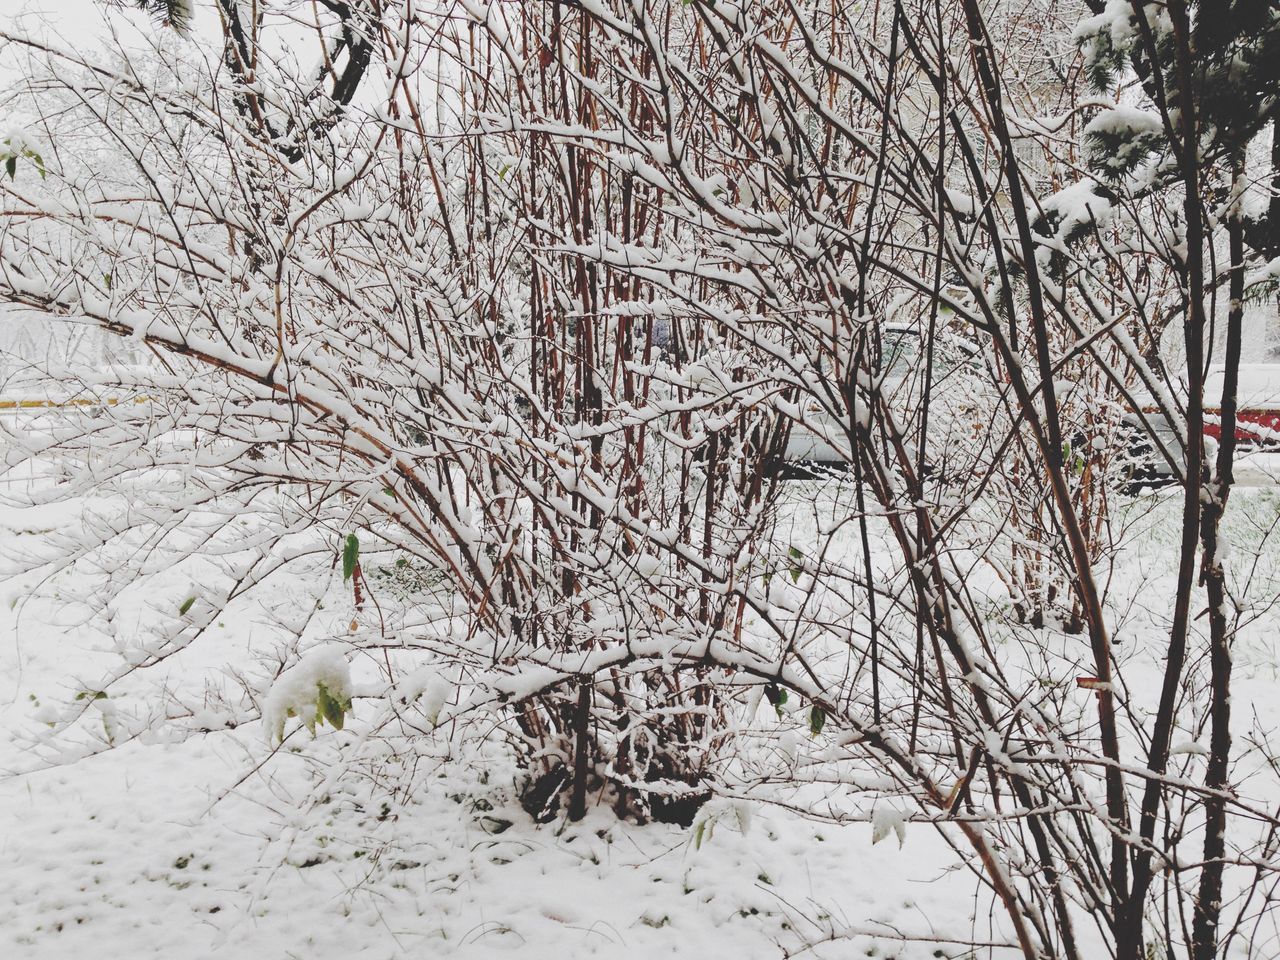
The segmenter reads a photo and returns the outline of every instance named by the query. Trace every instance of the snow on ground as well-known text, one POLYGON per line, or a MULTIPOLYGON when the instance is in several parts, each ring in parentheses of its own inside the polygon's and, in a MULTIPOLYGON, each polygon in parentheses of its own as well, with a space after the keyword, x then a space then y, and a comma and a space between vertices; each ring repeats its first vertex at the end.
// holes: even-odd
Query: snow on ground
MULTIPOLYGON (((272 756, 260 723, 171 742, 133 742, 65 766, 0 781, 0 957, 310 958, 487 957, 777 957, 840 931, 841 940, 817 946, 809 955, 915 958, 965 955, 967 947, 929 937, 991 939, 989 905, 931 830, 908 826, 901 850, 894 837, 873 846, 870 821, 842 827, 805 821, 781 809, 756 810, 745 836, 734 822, 722 822, 698 847, 688 827, 623 824, 603 805, 580 824, 534 824, 514 798, 516 771, 497 744, 491 756, 448 759, 438 743, 423 743, 417 755, 393 755, 362 738, 359 701, 355 721, 340 732, 322 726, 316 738, 297 728, 272 756)), ((38 729, 49 700, 64 699, 106 662, 108 639, 74 623, 74 611, 35 603, 11 607, 30 585, 13 581, 0 611, 0 714, 7 730, 38 729)), ((205 650, 206 667, 270 644, 270 627, 244 611, 223 618, 205 650)), ((73 520, 78 507, 65 504, 0 515, 0 535, 21 541, 73 520)), ((0 772, 29 767, 31 759, 20 738, 0 745, 0 772)), ((176 571, 147 590, 182 598, 190 588, 190 571, 176 571)))
MULTIPOLYGON (((800 952, 819 959, 973 957, 969 947, 940 937, 1003 940, 990 902, 931 829, 907 823, 900 848, 893 818, 873 818, 885 840, 873 846, 873 821, 836 825, 805 820, 780 808, 756 809, 746 833, 729 817, 698 847, 689 828, 623 824, 602 804, 580 824, 534 824, 514 799, 515 770, 497 745, 485 756, 449 759, 438 742, 382 748, 362 736, 358 701, 355 721, 344 730, 294 731, 272 756, 259 723, 171 742, 135 742, 73 764, 0 781, 0 956, 18 958, 108 957, 243 958, 555 957, 777 957, 800 952)), ((0 612, 0 720, 10 732, 39 724, 41 705, 105 640, 35 605, 11 609, 0 612)), ((1176 506, 1167 496, 1146 502, 1120 583, 1151 584, 1173 569, 1175 533, 1164 514, 1176 506)), ((1260 576, 1275 577, 1276 490, 1240 490, 1230 532, 1237 544, 1263 544, 1267 557, 1260 576)), ((1240 694, 1260 705, 1274 698, 1277 661, 1270 620, 1263 618, 1245 637, 1240 694)), ((264 639, 270 630, 245 611, 221 625, 223 659, 264 639)), ((31 515, 0 514, 0 535, 10 539, 38 536, 31 515)), ((16 737, 0 747, 0 770, 13 770, 30 761, 16 737)), ((46 508, 42 524, 64 522, 73 506, 46 508)), ((1131 633, 1143 630, 1140 616, 1121 621, 1131 633)), ((10 583, 10 598, 20 595, 25 584, 10 583)))
MULTIPOLYGON (((476 810, 478 796, 457 802, 428 786, 411 803, 382 806, 373 792, 358 811, 355 797, 337 790, 289 843, 294 818, 254 788, 207 811, 209 791, 224 787, 237 768, 234 753, 208 744, 130 748, 94 765, 35 777, 4 793, 5 928, 6 956, 307 957, 495 956, 513 952, 525 957, 779 956, 779 943, 796 945, 790 925, 820 935, 824 914, 867 929, 929 932, 937 922, 956 930, 967 906, 960 900, 939 911, 927 874, 899 879, 905 863, 932 846, 927 835, 910 836, 901 853, 893 843, 869 849, 870 829, 864 825, 855 837, 779 814, 760 817, 747 837, 723 827, 698 850, 681 828, 623 826, 605 809, 568 830, 533 826, 517 805, 476 810)), ((860 953, 871 956, 928 957, 938 945, 899 951, 891 939, 860 938, 860 953)))

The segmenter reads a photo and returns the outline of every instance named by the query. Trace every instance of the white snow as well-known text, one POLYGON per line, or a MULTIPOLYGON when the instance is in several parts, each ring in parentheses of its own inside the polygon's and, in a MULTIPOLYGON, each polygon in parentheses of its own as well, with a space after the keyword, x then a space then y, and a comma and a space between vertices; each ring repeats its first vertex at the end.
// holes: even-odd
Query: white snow
POLYGON ((875 808, 872 818, 872 844, 876 844, 885 839, 892 833, 896 836, 900 848, 904 845, 906 836, 906 824, 909 818, 907 814, 887 804, 881 804, 875 808))
POLYGON ((269 736, 277 741, 282 740, 287 719, 296 716, 308 730, 314 733, 318 719, 322 719, 319 713, 318 698, 322 690, 339 702, 349 702, 353 693, 349 663, 343 653, 335 647, 324 647, 310 652, 278 677, 272 685, 263 705, 262 713, 264 725, 269 736))

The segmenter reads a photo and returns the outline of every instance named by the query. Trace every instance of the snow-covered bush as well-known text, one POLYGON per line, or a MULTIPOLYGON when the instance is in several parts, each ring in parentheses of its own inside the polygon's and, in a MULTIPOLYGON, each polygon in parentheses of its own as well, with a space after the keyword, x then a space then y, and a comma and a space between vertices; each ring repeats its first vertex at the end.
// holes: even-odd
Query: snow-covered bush
MULTIPOLYGON (((1187 10, 1173 3, 1147 34, 1114 2, 1074 34, 1094 79, 1133 69, 1142 104, 1098 103, 1054 58, 1076 56, 1064 12, 1046 2, 1037 30, 968 1, 906 9, 808 3, 334 4, 317 26, 327 54, 311 72, 272 52, 273 17, 246 25, 225 0, 223 49, 159 41, 147 55, 60 53, 19 37, 28 83, 7 95, 38 121, 44 176, 17 176, 0 186, 0 294, 10 303, 107 330, 153 353, 145 366, 48 369, 49 378, 95 402, 47 407, 5 440, 6 491, 32 500, 94 498, 77 528, 51 531, 26 569, 77 574, 83 607, 116 638, 115 662, 86 688, 109 695, 186 662, 228 605, 255 595, 311 654, 240 674, 195 705, 112 712, 112 744, 218 708, 239 723, 259 717, 278 741, 290 716, 418 737, 505 737, 529 771, 525 805, 536 819, 582 816, 590 793, 631 814, 713 825, 759 801, 793 805, 814 816, 869 819, 878 839, 929 822, 999 903, 1025 958, 1082 957, 1075 930, 1088 922, 1123 960, 1141 957, 1150 922, 1207 960, 1219 945, 1227 819, 1241 829, 1235 891, 1269 883, 1273 819, 1230 772, 1231 603, 1217 532, 1231 489, 1231 398, 1214 462, 1202 441, 1214 291, 1243 300, 1242 130, 1217 154, 1179 142, 1181 124, 1217 143, 1192 90, 1143 64, 1188 64, 1187 10), (1147 605, 1169 630, 1158 683, 1115 642, 1124 620, 1107 595, 1115 472, 1135 432, 1183 487, 1182 581, 1147 605), (841 479, 790 487, 792 440, 822 451, 841 479), (1190 389, 1154 360, 1165 328, 1184 326, 1190 389), (150 590, 151 617, 127 635, 112 623, 120 597, 150 590), (1207 731, 1208 748, 1170 774, 1171 745, 1207 731), (1186 935, 1153 910, 1168 897, 1196 915, 1186 935), (1112 164, 1087 153, 1118 137, 1131 142, 1112 164), (304 596, 273 591, 289 569, 303 576, 304 596), (165 580, 184 564, 200 567, 192 588, 165 580), (351 662, 379 682, 352 683, 351 662)), ((39 742, 74 739, 97 698, 70 704, 39 742)), ((1239 367, 1239 309, 1229 308, 1226 365, 1239 367)))

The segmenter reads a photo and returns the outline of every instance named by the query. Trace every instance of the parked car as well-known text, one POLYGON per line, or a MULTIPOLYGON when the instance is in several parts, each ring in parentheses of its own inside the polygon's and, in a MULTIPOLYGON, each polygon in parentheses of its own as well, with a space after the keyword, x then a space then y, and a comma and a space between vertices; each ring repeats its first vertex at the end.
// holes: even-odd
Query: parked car
MULTIPOLYGON (((1244 470, 1237 470, 1238 478, 1250 482, 1273 482, 1272 475, 1278 472, 1253 455, 1274 458, 1280 451, 1280 363, 1246 363, 1239 366, 1235 436, 1237 451, 1247 459, 1244 470)), ((1131 450, 1136 462, 1131 487, 1168 485, 1176 480, 1176 474, 1160 452, 1156 440, 1175 456, 1179 455, 1177 433, 1165 415, 1155 405, 1143 404, 1142 411, 1155 440, 1141 427, 1137 414, 1130 416, 1133 427, 1131 450)), ((1221 365, 1210 369, 1205 380, 1204 435, 1215 443, 1222 439, 1221 400, 1225 371, 1221 365)))
MULTIPOLYGON (((890 323, 881 331, 884 377, 882 392, 892 406, 907 412, 919 397, 924 384, 922 339, 919 329, 890 323)), ((784 456, 786 475, 800 478, 848 468, 848 459, 821 435, 841 436, 844 427, 815 405, 808 418, 815 430, 799 423, 793 424, 784 456)), ((961 337, 946 335, 935 339, 934 362, 934 398, 944 403, 954 399, 954 387, 965 369, 981 363, 978 348, 961 337)))

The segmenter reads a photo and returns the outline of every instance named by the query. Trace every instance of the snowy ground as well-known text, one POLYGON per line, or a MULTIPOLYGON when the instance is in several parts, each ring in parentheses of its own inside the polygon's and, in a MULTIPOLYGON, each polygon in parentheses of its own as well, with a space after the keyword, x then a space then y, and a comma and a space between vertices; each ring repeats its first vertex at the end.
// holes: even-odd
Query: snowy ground
MULTIPOLYGON (((757 810, 747 834, 726 822, 699 848, 683 827, 622 825, 602 806, 579 825, 534 825, 513 798, 514 771, 500 751, 463 761, 441 757, 437 745, 395 754, 363 741, 358 722, 341 733, 294 734, 269 762, 258 724, 174 742, 137 742, 77 763, 0 782, 0 957, 269 958, 528 957, 726 957, 909 958, 1014 956, 942 939, 1005 940, 993 921, 992 905, 929 828, 909 824, 901 850, 893 838, 874 846, 867 822, 839 826, 803 820, 779 808, 757 810)), ((67 675, 98 656, 104 638, 57 620, 51 608, 29 605, 15 612, 6 602, 0 623, 0 713, 10 732, 38 725, 42 700, 64 691, 67 675)), ((1168 575, 1173 563, 1172 497, 1144 506, 1143 528, 1120 582, 1144 583, 1168 575)), ((1264 575, 1274 577, 1280 492, 1265 487, 1241 492, 1234 506, 1234 538, 1264 544, 1264 575)), ((1277 660, 1271 619, 1263 618, 1244 637, 1241 694, 1261 705, 1274 699, 1277 660)), ((246 614, 223 624, 222 658, 264 639, 264 628, 246 614)), ((38 536, 31 515, 0 515, 0 530, 6 539, 38 536)), ((0 770, 16 769, 30 760, 16 739, 0 747, 0 770)), ((66 521, 65 506, 46 510, 44 524, 66 521)), ((26 585, 8 584, 12 598, 26 585)))
MULTIPOLYGON (((479 817, 471 802, 456 803, 428 788, 412 803, 358 810, 353 797, 339 790, 291 840, 288 807, 257 788, 208 810, 209 798, 239 772, 232 750, 187 746, 130 748, 90 767, 33 778, 4 794, 6 956, 309 957, 491 956, 514 951, 525 957, 779 956, 779 945, 799 945, 791 926, 816 936, 831 922, 891 933, 965 928, 965 902, 938 902, 930 871, 902 870, 932 845, 927 835, 912 836, 902 854, 889 844, 869 849, 865 827, 858 836, 776 815, 759 817, 746 837, 723 827, 698 851, 679 828, 622 826, 605 810, 569 830, 533 827, 517 806, 496 806, 479 817)), ((935 957, 934 948, 900 949, 890 937, 856 939, 865 956, 935 957)), ((849 956, 847 940, 834 955, 849 956)))

